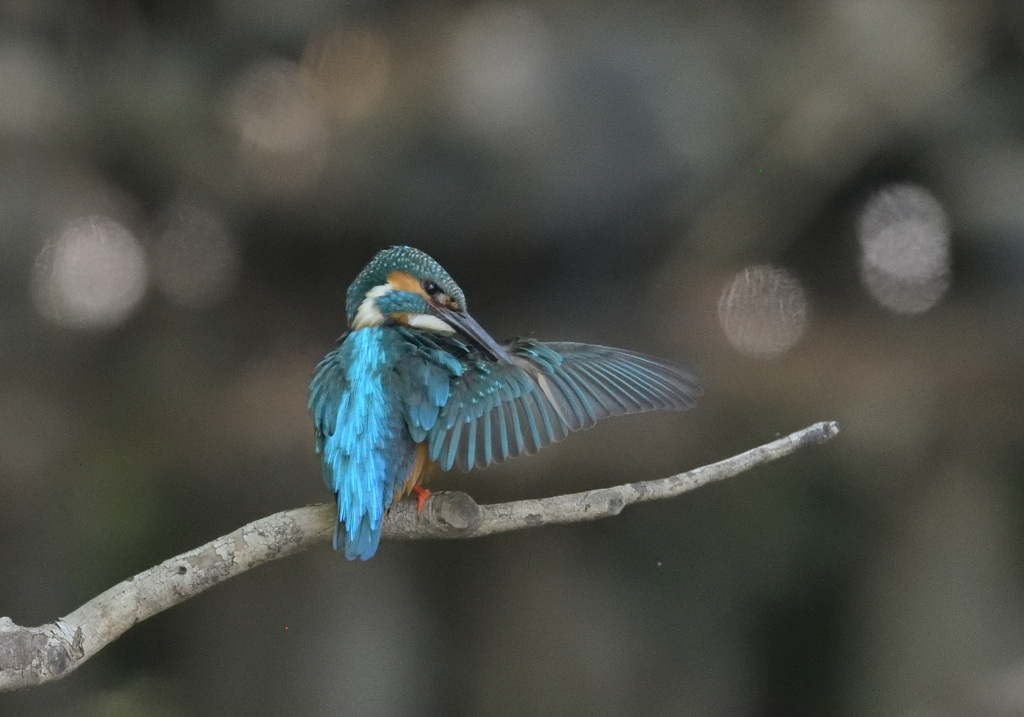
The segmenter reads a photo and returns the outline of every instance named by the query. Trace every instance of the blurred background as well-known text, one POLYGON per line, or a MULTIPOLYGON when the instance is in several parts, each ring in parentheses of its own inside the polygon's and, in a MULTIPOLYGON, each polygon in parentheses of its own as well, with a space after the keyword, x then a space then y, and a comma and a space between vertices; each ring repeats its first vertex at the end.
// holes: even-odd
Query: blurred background
POLYGON ((496 336, 600 342, 659 354, 695 368, 707 388, 698 410, 613 419, 532 457, 476 473, 438 475, 432 488, 467 490, 482 503, 548 495, 670 475, 744 450, 822 419, 841 422, 837 440, 672 501, 633 507, 611 520, 460 542, 385 542, 372 562, 351 564, 325 546, 248 573, 139 625, 61 682, 0 697, 4 715, 792 715, 1018 715, 1024 713, 1024 400, 1024 8, 1013 0, 897 0, 641 2, 362 2, 2 0, 0 12, 0 613, 25 626, 53 621, 124 578, 272 512, 326 500, 304 402, 311 371, 344 330, 344 289, 379 247, 408 242, 433 254, 465 288, 473 315, 496 336))

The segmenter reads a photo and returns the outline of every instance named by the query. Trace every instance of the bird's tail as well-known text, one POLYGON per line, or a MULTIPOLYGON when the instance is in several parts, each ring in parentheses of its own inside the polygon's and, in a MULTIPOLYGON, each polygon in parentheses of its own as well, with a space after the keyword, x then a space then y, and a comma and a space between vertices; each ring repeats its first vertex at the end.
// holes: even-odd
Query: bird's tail
POLYGON ((379 523, 374 529, 369 515, 363 515, 355 530, 348 530, 346 524, 340 521, 336 523, 333 543, 335 550, 340 550, 343 546, 347 560, 361 559, 365 561, 372 557, 375 553, 379 544, 381 533, 381 527, 379 523))

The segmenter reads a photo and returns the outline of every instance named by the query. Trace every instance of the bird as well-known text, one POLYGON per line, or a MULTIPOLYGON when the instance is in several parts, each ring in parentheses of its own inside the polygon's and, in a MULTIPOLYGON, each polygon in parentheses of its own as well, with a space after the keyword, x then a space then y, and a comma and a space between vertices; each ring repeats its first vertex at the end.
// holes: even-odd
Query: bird
POLYGON ((384 516, 396 501, 416 491, 420 511, 430 492, 420 484, 433 465, 443 470, 481 468, 524 454, 531 454, 604 417, 658 410, 690 409, 702 391, 694 374, 676 363, 623 349, 583 343, 538 341, 524 337, 499 344, 468 314, 464 292, 439 263, 424 252, 409 246, 395 246, 379 251, 359 273, 346 292, 347 329, 336 345, 317 365, 310 384, 308 404, 326 486, 334 494, 337 511, 333 545, 350 560, 371 558, 378 549, 384 516))

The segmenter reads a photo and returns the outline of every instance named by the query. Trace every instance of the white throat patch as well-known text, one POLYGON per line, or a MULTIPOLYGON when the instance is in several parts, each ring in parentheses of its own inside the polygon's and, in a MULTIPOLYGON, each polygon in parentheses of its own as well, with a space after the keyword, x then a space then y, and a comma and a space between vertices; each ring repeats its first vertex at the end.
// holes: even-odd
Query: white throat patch
POLYGON ((393 289, 389 283, 372 287, 366 294, 364 300, 360 303, 353 321, 352 328, 355 330, 383 325, 385 318, 375 304, 377 299, 391 292, 393 289))
POLYGON ((446 322, 436 316, 429 314, 409 314, 406 322, 408 326, 416 328, 430 331, 447 336, 454 334, 455 330, 446 322))
MULTIPOLYGON (((353 330, 380 326, 387 322, 387 318, 381 312, 377 305, 377 300, 395 290, 391 284, 384 284, 373 287, 367 292, 364 299, 360 304, 352 323, 353 330)), ((454 334, 456 330, 446 322, 431 314, 408 314, 399 316, 399 320, 411 327, 434 332, 447 336, 454 334)))

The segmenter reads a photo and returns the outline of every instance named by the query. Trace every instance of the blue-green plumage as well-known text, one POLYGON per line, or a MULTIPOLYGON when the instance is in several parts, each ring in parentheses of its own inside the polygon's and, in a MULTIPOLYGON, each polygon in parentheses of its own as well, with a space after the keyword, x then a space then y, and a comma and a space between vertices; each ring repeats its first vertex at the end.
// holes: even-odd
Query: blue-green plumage
POLYGON ((674 363, 617 348, 575 343, 544 343, 523 339, 499 346, 466 312, 463 292, 432 258, 410 247, 396 247, 380 252, 350 286, 347 299, 348 330, 337 348, 319 364, 311 384, 309 404, 328 488, 335 493, 338 509, 335 549, 344 546, 347 558, 369 559, 377 548, 384 514, 393 501, 417 485, 428 462, 443 469, 483 467, 525 453, 530 454, 608 416, 692 406, 700 391, 692 374, 674 363))
POLYGON ((383 515, 391 496, 404 479, 412 464, 413 445, 402 439, 403 427, 396 407, 397 397, 389 384, 391 363, 403 348, 400 338, 387 328, 377 327, 349 333, 340 345, 321 362, 313 382, 310 404, 317 426, 317 447, 323 458, 325 484, 335 493, 338 506, 338 522, 334 540, 336 550, 344 545, 348 559, 371 556, 377 547, 383 515))

